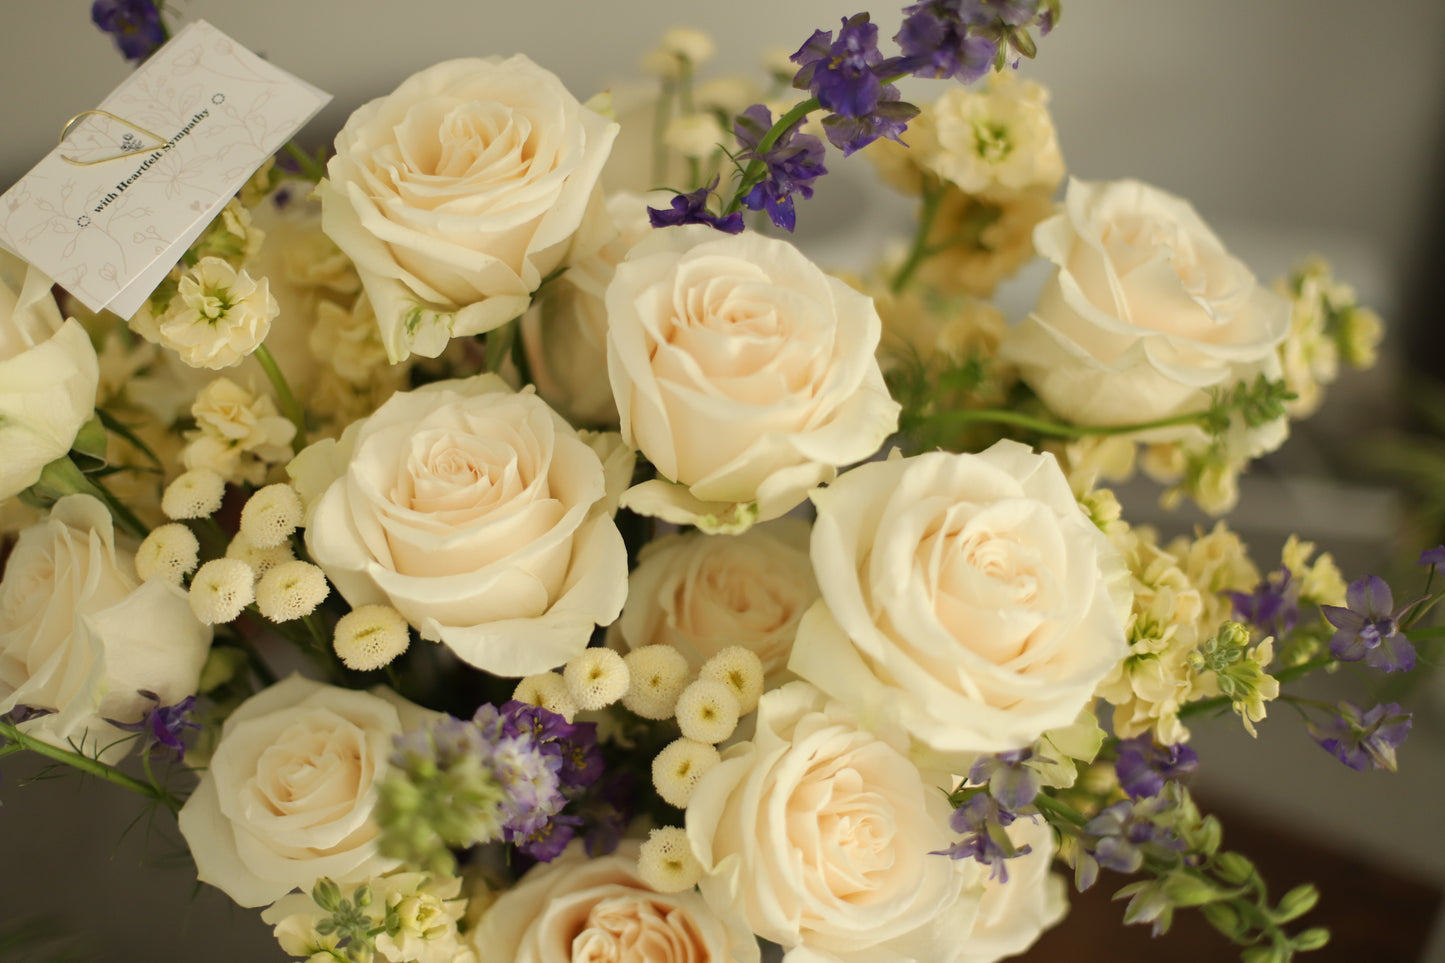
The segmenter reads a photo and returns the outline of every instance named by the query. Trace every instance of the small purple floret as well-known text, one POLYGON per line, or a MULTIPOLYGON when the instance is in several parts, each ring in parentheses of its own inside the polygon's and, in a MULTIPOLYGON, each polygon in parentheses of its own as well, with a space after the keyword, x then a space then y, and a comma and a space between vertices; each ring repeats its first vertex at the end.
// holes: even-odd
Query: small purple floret
POLYGON ((1119 741, 1115 768, 1121 789, 1134 800, 1157 796, 1163 789, 1167 781, 1189 773, 1198 768, 1198 758, 1194 750, 1182 743, 1168 746, 1157 746, 1148 735, 1119 741))
POLYGON ((752 187, 743 198, 743 203, 749 210, 764 210, 775 225, 791 232, 795 228, 794 194, 799 194, 805 199, 812 197, 814 180, 828 172, 821 162, 826 151, 817 137, 799 133, 800 121, 783 132, 766 151, 759 150, 761 143, 774 124, 771 113, 765 105, 755 103, 735 119, 734 134, 743 150, 736 156, 739 161, 761 161, 766 167, 766 176, 752 187))
POLYGON ((1236 620, 1254 625, 1268 633, 1278 636, 1292 630, 1298 622, 1299 612, 1299 586, 1293 581, 1292 572, 1287 568, 1282 568, 1260 581, 1251 593, 1233 591, 1225 592, 1233 604, 1233 615, 1236 620))
POLYGON ((1445 545, 1441 545, 1434 548, 1423 551, 1419 557, 1418 564, 1424 566, 1445 566, 1445 545))
POLYGON ((1383 579, 1372 575, 1351 583, 1347 590, 1347 605, 1343 607, 1326 605, 1321 607, 1325 617, 1337 630, 1331 639, 1330 650, 1337 659, 1347 662, 1365 661, 1368 665, 1386 672, 1411 670, 1415 664, 1414 647, 1399 627, 1399 620, 1412 609, 1424 601, 1424 596, 1395 609, 1391 590, 1383 579))
POLYGON ((147 690, 138 690, 141 695, 153 703, 140 720, 131 724, 107 719, 110 724, 123 731, 144 733, 141 752, 155 752, 162 749, 171 750, 175 762, 181 762, 185 753, 184 733, 186 729, 202 729, 201 725, 190 718, 195 706, 195 696, 188 696, 175 704, 162 706, 158 694, 147 690))
POLYGON ((91 12, 93 23, 103 32, 112 34, 118 47, 125 59, 132 61, 142 61, 164 44, 166 38, 165 29, 154 0, 95 0, 91 12))
POLYGON ((981 757, 970 769, 969 782, 978 785, 987 784, 989 793, 1004 810, 1016 811, 1032 803, 1041 788, 1040 776, 1036 769, 1027 765, 1034 755, 1030 748, 981 757))
POLYGON ((1317 743, 1347 766, 1360 772, 1368 768, 1396 771, 1396 752, 1407 736, 1412 724, 1412 716, 1395 703, 1380 704, 1366 711, 1348 702, 1340 702, 1339 714, 1320 727, 1308 722, 1307 727, 1317 743))
POLYGON ((728 234, 739 234, 744 230, 744 224, 741 212, 719 215, 712 214, 707 204, 717 183, 716 179, 711 184, 689 193, 679 193, 671 200, 669 209, 648 208, 649 223, 654 228, 674 227, 690 224, 703 224, 728 234))

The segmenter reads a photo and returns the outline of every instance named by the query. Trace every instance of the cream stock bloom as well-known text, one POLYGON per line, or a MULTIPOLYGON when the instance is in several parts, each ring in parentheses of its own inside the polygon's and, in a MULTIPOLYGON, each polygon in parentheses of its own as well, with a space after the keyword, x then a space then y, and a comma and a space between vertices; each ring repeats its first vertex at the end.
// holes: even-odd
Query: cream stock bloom
POLYGON ((576 842, 556 860, 536 866, 492 904, 470 936, 481 963, 721 963, 757 963, 760 957, 757 942, 736 917, 716 915, 694 891, 658 893, 642 882, 637 863, 639 844, 629 839, 611 855, 589 860, 576 842))
POLYGON ((453 336, 478 334, 497 327, 523 312, 543 278, 569 258, 598 247, 602 239, 585 236, 597 206, 596 183, 618 128, 577 101, 554 75, 521 55, 510 58, 447 60, 412 76, 393 92, 354 111, 336 140, 336 156, 328 163, 328 176, 319 186, 325 231, 354 262, 374 308, 389 356, 396 362, 413 353, 436 357, 453 336))
POLYGON ((336 688, 293 675, 244 701, 226 720, 218 746, 197 787, 179 814, 179 827, 196 862, 199 879, 222 890, 243 907, 265 906, 295 889, 306 891, 323 875, 343 884, 362 882, 393 868, 395 861, 381 858, 373 815, 376 787, 388 772, 393 736, 424 723, 428 713, 382 688, 373 693, 336 688))
MULTIPOLYGON (((1029 316, 1004 340, 999 356, 1019 366, 1022 378, 1052 409, 1081 425, 1118 425, 1158 419, 1208 408, 1211 388, 1227 389, 1262 374, 1273 380, 1282 377, 1277 349, 1289 330, 1290 306, 1283 298, 1259 284, 1244 264, 1232 257, 1186 201, 1134 180, 1096 183, 1071 180, 1062 210, 1035 229, 1034 246, 1057 267, 1029 316)), ((1252 432, 1243 445, 1252 456, 1279 445, 1286 429, 1282 420, 1252 432)), ((1198 429, 1177 429, 1145 436, 1155 440, 1180 437, 1198 429)))
POLYGON ((270 293, 267 278, 257 280, 218 257, 204 257, 180 278, 178 289, 164 313, 157 318, 145 307, 131 320, 131 327, 147 339, 177 352, 184 363, 197 368, 218 369, 239 365, 264 341, 279 310, 279 303, 270 293))
MULTIPOLYGON (((806 683, 795 682, 763 695, 753 740, 735 745, 702 777, 687 807, 686 826, 693 852, 708 873, 699 885, 704 898, 719 915, 740 915, 755 933, 788 949, 787 961, 867 963, 949 963, 963 958, 979 906, 980 865, 930 854, 948 847, 950 809, 942 792, 925 778, 897 744, 860 729, 853 715, 806 683)), ((948 776, 940 771, 937 785, 947 785, 948 776)))
MULTIPOLYGON (((184 590, 163 577, 142 582, 135 571, 133 553, 116 539, 109 513, 100 501, 88 495, 71 495, 57 501, 46 518, 22 532, 0 580, 0 716, 19 705, 55 710, 21 725, 22 731, 63 748, 72 739, 89 753, 112 745, 122 734, 102 720, 137 721, 152 703, 137 690, 151 691, 167 706, 194 694, 211 639, 211 630, 192 617, 184 590)), ((126 742, 103 756, 108 760, 129 750, 126 742)))
POLYGON ((100 376, 98 357, 83 327, 75 319, 63 320, 52 294, 50 279, 6 252, 0 251, 0 453, 0 502, 37 482, 45 465, 67 453, 81 427, 92 417, 100 376))
POLYGON ((305 540, 313 559, 353 606, 388 602, 427 639, 444 643, 466 662, 497 675, 519 677, 557 667, 585 648, 594 626, 616 619, 626 593, 626 550, 612 518, 618 494, 631 476, 631 458, 606 458, 609 435, 582 438, 533 393, 514 393, 498 377, 486 375, 397 393, 372 416, 349 427, 339 441, 320 441, 296 457, 288 470, 308 507, 305 540))
POLYGON ((967 193, 989 196, 1040 188, 1052 192, 1064 177, 1064 165, 1053 123, 1047 110, 1048 91, 1036 82, 1018 80, 1011 71, 991 73, 986 91, 978 91, 956 87, 945 93, 929 108, 921 142, 915 146, 922 150, 921 164, 967 193))
POLYGON ((629 594, 615 632, 630 650, 661 643, 675 648, 686 657, 693 672, 729 645, 742 645, 758 655, 771 682, 786 678, 786 664, 801 616, 819 595, 808 556, 809 525, 797 519, 775 519, 735 536, 694 533, 665 535, 645 546, 629 583, 629 594))
POLYGON ((882 325, 870 300, 817 268, 788 243, 751 233, 728 237, 701 225, 655 231, 628 254, 607 290, 609 375, 621 420, 622 437, 655 464, 661 477, 630 489, 623 504, 637 512, 715 530, 740 530, 753 521, 777 517, 797 505, 808 491, 836 476, 837 467, 870 457, 897 426, 899 407, 889 396, 874 355, 882 325))
POLYGON ((921 756, 938 753, 947 763, 961 767, 972 753, 1020 749, 1050 728, 1072 724, 1102 678, 1128 653, 1122 622, 1129 609, 1128 574, 1118 553, 1077 504, 1055 459, 1014 442, 1001 441, 981 454, 934 453, 859 466, 813 497, 818 510, 810 549, 822 596, 802 619, 789 668, 852 707, 871 725, 901 725, 912 737, 921 756))

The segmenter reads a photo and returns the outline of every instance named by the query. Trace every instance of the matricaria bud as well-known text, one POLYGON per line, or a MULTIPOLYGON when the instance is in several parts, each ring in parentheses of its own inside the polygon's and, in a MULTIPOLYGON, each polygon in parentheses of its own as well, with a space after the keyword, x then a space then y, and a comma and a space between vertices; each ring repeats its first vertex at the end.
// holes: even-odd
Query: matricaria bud
POLYGON ((679 808, 685 808, 703 775, 722 760, 715 746, 683 737, 674 741, 664 748, 655 758, 652 765, 652 776, 655 789, 663 800, 679 808))
POLYGON ((733 645, 722 649, 704 663, 699 673, 699 678, 713 680, 724 683, 737 699, 740 715, 746 715, 756 709, 764 687, 764 672, 761 660, 755 652, 742 646, 733 645))
POLYGON ((196 536, 184 524, 170 523, 154 528, 138 547, 135 558, 136 574, 144 581, 158 576, 178 586, 184 577, 194 571, 198 563, 199 544, 196 536))
POLYGON ((519 683, 513 693, 513 699, 557 713, 570 723, 578 710, 561 675, 554 672, 545 672, 524 677, 519 683))
POLYGON ((563 676, 568 692, 578 708, 585 711, 600 710, 618 701, 628 691, 630 672, 623 659, 616 651, 606 648, 588 648, 565 664, 563 676))
POLYGON ((299 495, 293 487, 287 484, 280 483, 266 486, 256 491, 246 503, 241 512, 239 530, 258 548, 273 548, 284 544, 301 524, 303 511, 299 495))
POLYGON ((683 735, 699 742, 715 744, 726 740, 736 728, 739 716, 739 701, 727 684, 711 679, 698 679, 689 685, 679 697, 675 709, 676 718, 683 735))
POLYGON ((671 645, 659 644, 644 646, 631 651, 623 658, 630 672, 629 688, 621 701, 626 708, 641 717, 652 720, 664 720, 672 717, 677 700, 685 686, 689 667, 685 656, 671 645))
POLYGON ((357 671, 370 671, 384 667, 407 650, 410 639, 408 624, 399 612, 390 606, 381 604, 371 604, 357 607, 337 621, 333 635, 333 649, 347 667, 357 671))
POLYGON ((291 560, 276 565, 257 581, 255 588, 256 602, 263 616, 275 622, 291 621, 311 614, 329 594, 329 586, 324 573, 319 567, 305 561, 291 560))
POLYGON ((199 468, 182 473, 169 484, 163 493, 161 507, 167 517, 178 520, 202 518, 211 515, 220 508, 224 494, 225 480, 219 473, 207 468, 199 468))
POLYGON ((697 884, 704 874, 703 868, 692 852, 685 829, 675 826, 653 828, 647 841, 640 846, 638 857, 639 875, 643 882, 659 893, 671 893, 685 891, 697 884))
POLYGON ((254 599, 254 577, 251 567, 239 559, 223 558, 211 560, 202 565, 192 580, 188 598, 191 609, 198 619, 205 624, 218 624, 233 621, 254 599))

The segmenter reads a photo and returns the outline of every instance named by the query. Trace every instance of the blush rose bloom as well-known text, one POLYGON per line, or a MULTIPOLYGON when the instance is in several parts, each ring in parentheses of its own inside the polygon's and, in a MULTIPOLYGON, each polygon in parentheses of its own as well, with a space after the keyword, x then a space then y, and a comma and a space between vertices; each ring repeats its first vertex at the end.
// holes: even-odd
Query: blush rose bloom
POLYGON ((624 439, 648 457, 662 477, 629 490, 623 504, 637 512, 713 530, 740 530, 752 521, 777 517, 799 504, 810 490, 834 477, 838 467, 870 457, 898 425, 899 406, 890 398, 874 355, 881 335, 881 322, 870 299, 820 270, 786 242, 748 232, 733 237, 696 225, 658 230, 631 250, 607 289, 608 369, 624 439))
POLYGON ((758 943, 738 919, 716 915, 694 891, 665 894, 654 892, 637 875, 638 842, 625 840, 614 854, 590 860, 577 842, 554 861, 536 866, 491 905, 472 934, 472 943, 483 963, 723 963, 756 963, 760 958, 758 943))
POLYGON ((397 90, 356 110, 336 139, 336 152, 318 189, 323 207, 323 228, 356 266, 374 308, 390 358, 398 362, 413 353, 436 357, 451 337, 488 332, 524 312, 541 281, 569 258, 594 251, 606 238, 591 236, 601 205, 596 185, 618 127, 578 102, 554 75, 520 54, 510 58, 460 59, 440 63, 408 78, 397 90))
POLYGON ((37 482, 45 465, 67 453, 81 427, 92 417, 100 375, 97 355, 83 327, 73 319, 63 319, 51 292, 51 280, 8 253, 0 251, 0 453, 0 501, 10 498, 37 482))
POLYGON ((981 454, 934 453, 859 466, 813 497, 818 510, 810 549, 822 596, 802 619, 789 668, 856 710, 872 725, 900 725, 910 734, 922 759, 935 752, 939 763, 963 772, 973 753, 1013 750, 1027 746, 1050 728, 1072 724, 1101 681, 1128 652, 1123 623, 1130 605, 1127 571, 1119 554, 1079 507, 1053 456, 1002 440, 981 454))
MULTIPOLYGON (((1036 228, 1033 241, 1039 253, 1057 266, 1030 315, 1005 338, 999 357, 1018 366, 1024 381, 1055 411, 1081 425, 1119 425, 1159 419, 1208 408, 1211 388, 1227 389, 1262 374, 1274 381, 1282 377, 1277 351, 1289 331, 1290 303, 1259 283, 1246 266, 1226 252, 1221 242, 1185 200, 1133 180, 1097 183, 1070 180, 1062 210, 1036 228)), ((1282 420, 1251 441, 1253 455, 1282 443, 1286 426, 1282 420)), ((1166 440, 1185 436, 1190 429, 1154 433, 1147 437, 1166 440)))
POLYGON ((293 890, 308 891, 321 876, 343 883, 363 882, 398 865, 379 854, 379 830, 372 818, 377 786, 389 770, 394 735, 426 724, 429 714, 382 687, 374 693, 336 688, 293 675, 244 701, 226 720, 219 743, 198 786, 179 813, 179 827, 197 865, 199 879, 222 890, 241 906, 256 907, 274 902, 293 890))
POLYGON ((796 519, 784 518, 761 524, 738 536, 695 533, 666 535, 646 545, 631 577, 628 599, 616 624, 617 633, 629 650, 652 644, 669 644, 686 656, 693 671, 723 648, 738 644, 758 654, 770 685, 791 677, 785 669, 800 619, 819 595, 808 555, 809 524, 796 519))
POLYGON ((949 805, 939 788, 950 781, 944 772, 928 780, 905 754, 903 741, 883 738, 860 728, 853 714, 805 682, 794 682, 765 694, 759 704, 754 740, 732 746, 700 780, 686 811, 686 829, 693 852, 708 873, 699 884, 704 900, 720 915, 740 914, 755 933, 786 948, 788 963, 905 963, 951 963, 965 958, 966 942, 978 912, 982 865, 932 854, 950 845, 949 805))
MULTIPOLYGON (((109 512, 99 500, 89 495, 70 495, 57 501, 45 519, 21 532, 0 581, 0 716, 19 706, 53 710, 21 724, 22 731, 65 749, 70 739, 92 751, 109 746, 125 734, 105 721, 136 722, 153 703, 137 690, 151 691, 167 706, 195 693, 211 640, 211 629, 193 616, 184 590, 158 577, 144 582, 135 573, 133 550, 117 540, 109 512)), ((129 751, 129 742, 115 746, 101 757, 109 762, 129 751)))
POLYGON ((321 441, 299 454, 288 469, 307 505, 306 543, 312 557, 352 606, 388 602, 427 639, 444 643, 469 664, 501 676, 522 676, 555 668, 585 648, 595 625, 613 622, 622 608, 627 586, 626 549, 611 516, 631 473, 632 458, 614 434, 581 436, 532 392, 514 393, 498 376, 485 375, 397 393, 370 417, 349 426, 338 441, 321 441))

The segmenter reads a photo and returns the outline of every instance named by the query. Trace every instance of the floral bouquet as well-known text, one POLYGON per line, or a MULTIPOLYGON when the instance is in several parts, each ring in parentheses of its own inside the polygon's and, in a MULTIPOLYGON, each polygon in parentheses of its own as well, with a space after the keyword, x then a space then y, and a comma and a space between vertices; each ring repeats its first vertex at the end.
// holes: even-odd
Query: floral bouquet
MULTIPOLYGON (((1127 521, 1106 483, 1141 470, 1215 515, 1233 507, 1240 473, 1314 409, 1339 367, 1371 365, 1382 325, 1320 261, 1264 286, 1182 199, 1137 181, 1068 182, 1045 92, 1020 65, 1060 20, 1059 0, 921 0, 890 40, 862 12, 816 32, 760 78, 700 76, 713 45, 701 32, 673 29, 644 63, 651 85, 581 100, 526 55, 441 62, 359 109, 319 157, 292 146, 254 174, 128 319, 86 310, 36 268, 6 255, 0 309, 0 754, 35 752, 144 796, 175 815, 201 881, 260 911, 289 955, 319 961, 748 963, 780 948, 789 963, 986 961, 1020 953, 1066 912, 1066 889, 1123 873, 1124 920, 1165 932, 1177 910, 1196 910, 1258 963, 1324 946, 1327 930, 1297 923, 1318 897, 1308 885, 1276 897, 1188 792, 1190 724, 1223 715, 1252 733, 1279 700, 1300 709, 1313 740, 1350 768, 1391 768, 1412 720, 1397 704, 1323 704, 1290 694, 1290 682, 1349 662, 1383 674, 1412 669, 1445 546, 1421 556, 1423 590, 1342 576, 1330 556, 1293 537, 1279 559, 1257 559, 1224 523, 1171 542, 1127 521), (916 230, 865 274, 830 274, 787 240, 818 180, 836 164, 867 165, 917 203, 916 230), (1053 269, 1028 315, 1010 326, 989 297, 1034 256, 1053 269), (932 103, 907 103, 895 83, 909 76, 937 81, 932 103)), ((168 39, 157 2, 96 0, 93 19, 139 61, 168 39)))

